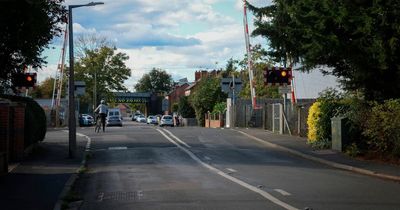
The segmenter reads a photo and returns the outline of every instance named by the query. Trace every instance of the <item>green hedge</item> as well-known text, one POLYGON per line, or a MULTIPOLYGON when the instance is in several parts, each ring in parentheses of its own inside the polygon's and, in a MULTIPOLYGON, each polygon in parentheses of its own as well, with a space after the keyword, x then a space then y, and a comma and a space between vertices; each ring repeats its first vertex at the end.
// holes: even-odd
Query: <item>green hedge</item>
POLYGON ((370 151, 385 157, 389 157, 400 158, 400 99, 395 100, 388 100, 383 103, 379 104, 375 102, 372 104, 372 108, 369 114, 363 130, 363 135, 368 139, 368 143, 370 151))
POLYGON ((11 95, 0 95, 0 98, 4 98, 12 101, 21 103, 26 104, 25 117, 25 130, 24 134, 25 138, 25 148, 33 144, 44 140, 46 133, 47 129, 46 122, 46 116, 44 111, 36 101, 31 98, 11 95))

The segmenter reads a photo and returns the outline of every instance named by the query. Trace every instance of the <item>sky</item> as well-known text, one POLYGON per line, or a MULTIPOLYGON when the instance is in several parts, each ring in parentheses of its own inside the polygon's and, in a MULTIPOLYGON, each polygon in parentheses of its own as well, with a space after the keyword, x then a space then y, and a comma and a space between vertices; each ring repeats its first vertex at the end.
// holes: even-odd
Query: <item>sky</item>
MULTIPOLYGON (((133 87, 144 74, 149 72, 154 68, 160 68, 167 71, 175 81, 185 77, 190 81, 194 81, 194 71, 199 70, 210 70, 224 68, 230 58, 241 60, 246 52, 243 25, 243 0, 237 0, 108 0, 103 0, 104 4, 91 7, 73 8, 73 27, 75 40, 79 34, 86 34, 95 33, 106 37, 114 43, 120 52, 126 53, 129 57, 126 66, 132 69, 132 76, 124 83, 129 90, 134 91, 133 87)), ((328 87, 336 87, 337 83, 334 77, 324 76, 316 70, 309 74, 294 72, 297 98, 315 98, 320 91, 328 87)), ((54 77, 60 58, 62 42, 61 38, 55 38, 43 54, 49 63, 38 72, 38 78, 39 82, 50 76, 54 77)), ((260 44, 267 49, 267 41, 260 37, 250 37, 251 45, 260 44)), ((249 0, 250 3, 256 6, 263 6, 271 4, 271 0, 249 0)), ((65 5, 85 4, 91 1, 73 0, 66 0, 65 5)), ((250 33, 253 29, 252 21, 253 17, 249 12, 248 17, 250 33)))

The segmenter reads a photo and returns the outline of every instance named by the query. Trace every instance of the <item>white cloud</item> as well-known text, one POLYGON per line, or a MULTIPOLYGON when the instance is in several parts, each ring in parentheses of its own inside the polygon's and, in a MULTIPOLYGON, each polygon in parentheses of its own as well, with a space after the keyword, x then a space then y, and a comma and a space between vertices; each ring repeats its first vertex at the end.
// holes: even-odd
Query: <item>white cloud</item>
POLYGON ((96 29, 94 28, 90 28, 88 29, 83 27, 81 24, 77 23, 73 23, 73 32, 76 33, 87 33, 91 34, 92 33, 96 33, 96 29))
MULTIPOLYGON (((228 58, 242 59, 245 52, 245 48, 242 19, 243 15, 243 0, 152 0, 104 0, 105 4, 92 7, 74 9, 74 33, 97 33, 108 37, 115 42, 120 51, 128 54, 130 58, 126 64, 132 71, 132 77, 125 83, 131 91, 133 86, 144 74, 149 72, 154 67, 164 69, 176 79, 186 77, 190 80, 194 81, 194 71, 203 68, 217 68, 224 67, 228 58), (219 4, 218 10, 214 9, 216 4, 219 4), (221 9, 221 5, 227 6, 221 9)), ((55 74, 56 64, 51 63, 39 75, 39 80, 55 74)), ((258 7, 270 5, 273 0, 249 0, 250 3, 258 7)), ((251 37, 251 44, 265 43, 265 39, 260 37, 251 37)), ((66 0, 65 5, 82 4, 82 0, 66 0)), ((248 17, 250 30, 253 28, 251 13, 248 17)), ((305 96, 312 91, 306 91, 300 87, 305 96)), ((301 75, 305 81, 311 75, 301 75)), ((58 57, 60 52, 56 51, 53 55, 58 57)), ((314 84, 319 87, 324 84, 314 84)))

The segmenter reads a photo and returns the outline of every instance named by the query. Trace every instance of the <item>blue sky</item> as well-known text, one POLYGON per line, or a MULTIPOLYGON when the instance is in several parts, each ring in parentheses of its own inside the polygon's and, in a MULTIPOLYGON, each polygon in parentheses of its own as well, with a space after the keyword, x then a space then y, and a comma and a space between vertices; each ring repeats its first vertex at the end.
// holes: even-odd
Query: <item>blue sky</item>
MULTIPOLYGON (((154 67, 164 69, 176 80, 187 77, 190 81, 194 81, 194 71, 201 69, 207 70, 224 67, 229 58, 242 59, 245 53, 245 46, 243 30, 243 0, 102 0, 106 4, 93 7, 77 8, 73 10, 74 35, 95 33, 107 37, 116 44, 118 51, 126 53, 130 58, 125 64, 132 69, 132 75, 124 84, 132 91, 133 87, 143 74, 147 73, 154 67)), ((298 79, 297 91, 300 98, 316 97, 318 92, 327 87, 336 85, 335 79, 331 77, 324 77, 317 70, 311 74, 294 73, 298 79)), ((43 55, 48 57, 49 64, 38 75, 40 81, 49 76, 54 76, 56 67, 61 53, 61 41, 59 37, 49 46, 55 49, 46 50, 43 55)), ((249 2, 257 6, 262 6, 270 4, 271 0, 250 0, 249 2)), ((251 37, 251 43, 256 44, 260 43, 266 47, 266 41, 259 37, 251 37)), ((91 1, 73 0, 66 0, 65 5, 83 4, 91 1)), ((252 16, 250 13, 248 18, 251 23, 252 16)), ((250 32, 253 24, 250 24, 250 32)))

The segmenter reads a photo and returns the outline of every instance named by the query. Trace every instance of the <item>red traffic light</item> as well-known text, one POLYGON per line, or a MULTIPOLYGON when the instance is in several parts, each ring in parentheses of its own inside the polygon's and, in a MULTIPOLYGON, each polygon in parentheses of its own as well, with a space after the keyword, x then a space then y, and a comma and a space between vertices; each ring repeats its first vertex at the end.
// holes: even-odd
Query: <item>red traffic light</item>
POLYGON ((18 87, 34 87, 36 84, 37 78, 37 74, 35 73, 18 73, 13 75, 12 80, 13 86, 18 87))
POLYGON ((31 82, 33 80, 32 76, 28 75, 27 77, 26 75, 26 80, 27 82, 31 82))

